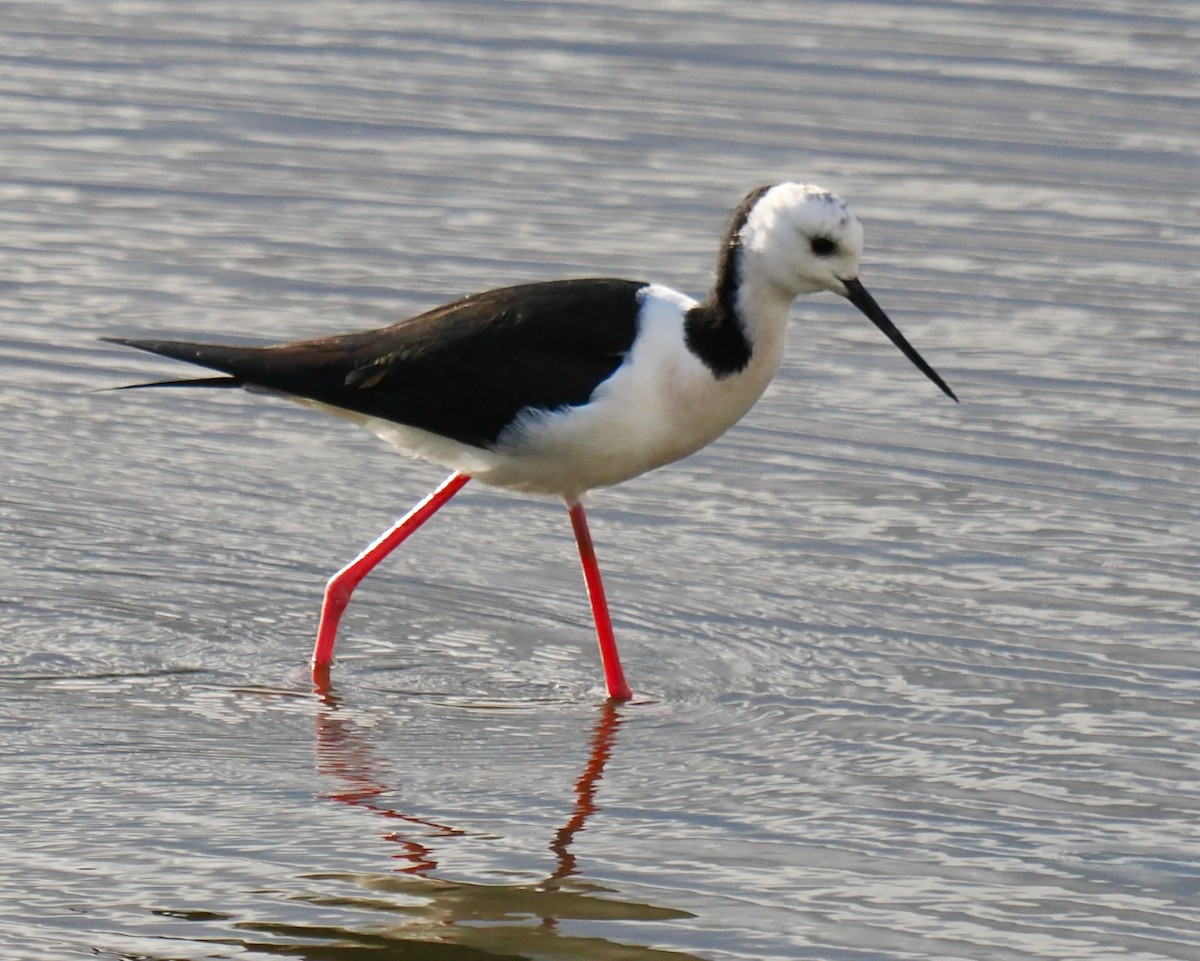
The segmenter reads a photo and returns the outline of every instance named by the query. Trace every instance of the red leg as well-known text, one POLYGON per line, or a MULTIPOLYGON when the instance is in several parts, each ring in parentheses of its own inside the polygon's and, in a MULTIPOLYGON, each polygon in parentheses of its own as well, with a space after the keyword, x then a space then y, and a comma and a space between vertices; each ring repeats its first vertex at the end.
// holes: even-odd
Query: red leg
POLYGON ((577 502, 567 504, 579 552, 588 595, 594 619, 607 692, 611 700, 630 700, 632 694, 623 673, 612 628, 601 578, 584 510, 581 504, 577 502))
POLYGON ((456 472, 351 562, 332 576, 326 586, 312 661, 314 679, 327 672, 332 656, 339 620, 355 588, 372 569, 427 520, 470 480, 470 476, 456 472))

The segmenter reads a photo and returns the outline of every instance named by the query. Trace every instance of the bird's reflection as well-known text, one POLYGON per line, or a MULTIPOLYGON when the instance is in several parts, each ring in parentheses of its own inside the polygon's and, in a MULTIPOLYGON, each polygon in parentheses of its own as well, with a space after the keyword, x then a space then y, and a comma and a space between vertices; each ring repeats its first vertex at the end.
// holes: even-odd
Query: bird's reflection
MULTIPOLYGON (((397 868, 388 874, 316 875, 313 880, 354 884, 357 894, 308 897, 313 904, 372 911, 368 932, 321 929, 339 942, 339 958, 358 957, 348 946, 361 943, 363 957, 380 949, 381 941, 394 942, 399 957, 415 944, 437 945, 438 958, 587 958, 633 961, 679 961, 691 956, 597 937, 573 936, 560 930, 560 921, 661 922, 692 917, 683 911, 619 899, 611 890, 584 880, 572 845, 577 835, 600 809, 595 798, 622 725, 621 708, 609 701, 599 708, 566 819, 546 842, 554 857, 554 869, 543 879, 525 884, 483 884, 439 878, 438 839, 467 836, 461 829, 396 809, 384 799, 395 792, 386 782, 386 766, 330 687, 319 685, 320 706, 316 718, 315 758, 318 776, 336 781, 336 788, 321 793, 322 798, 363 810, 386 820, 388 827, 379 837, 396 847, 397 868)), ((288 940, 288 950, 322 935, 299 925, 242 926, 288 940)), ((628 937, 628 924, 621 924, 622 937, 628 937)), ((270 950, 268 942, 253 947, 270 950)))

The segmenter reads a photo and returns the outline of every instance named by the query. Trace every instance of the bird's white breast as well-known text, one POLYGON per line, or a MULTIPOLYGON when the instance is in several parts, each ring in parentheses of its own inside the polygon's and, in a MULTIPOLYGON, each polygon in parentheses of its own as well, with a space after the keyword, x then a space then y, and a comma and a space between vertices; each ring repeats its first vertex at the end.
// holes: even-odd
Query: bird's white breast
POLYGON ((782 345, 763 344, 746 370, 721 380, 686 346, 683 320, 696 301, 669 288, 653 285, 642 290, 637 339, 621 366, 597 388, 588 404, 555 411, 527 411, 501 436, 491 469, 476 474, 484 482, 526 491, 558 494, 572 501, 588 489, 615 484, 686 456, 706 446, 741 418, 759 397, 778 368, 782 345))

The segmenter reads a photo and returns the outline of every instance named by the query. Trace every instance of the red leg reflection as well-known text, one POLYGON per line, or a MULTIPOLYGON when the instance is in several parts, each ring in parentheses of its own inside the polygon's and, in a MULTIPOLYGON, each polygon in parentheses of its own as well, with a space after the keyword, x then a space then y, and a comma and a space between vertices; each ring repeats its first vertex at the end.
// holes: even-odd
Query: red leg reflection
MULTIPOLYGON (((321 794, 325 798, 412 826, 411 832, 415 834, 417 829, 425 829, 422 833, 443 837, 460 836, 462 832, 448 826, 397 811, 378 800, 390 789, 378 778, 384 763, 374 755, 369 745, 355 733, 351 721, 339 718, 331 711, 321 711, 316 718, 316 770, 318 775, 331 776, 341 783, 343 789, 321 794)), ((428 844, 408 836, 403 829, 382 834, 382 839, 400 846, 400 852, 392 856, 406 864, 396 870, 401 873, 424 875, 438 867, 433 850, 428 844)), ((337 709, 337 697, 327 693, 321 700, 331 708, 337 709)))
MULTIPOLYGON (((437 869, 438 862, 432 839, 438 837, 461 837, 466 833, 441 823, 400 812, 380 800, 390 790, 381 777, 387 765, 373 753, 371 746, 355 732, 352 720, 337 717, 338 700, 335 695, 327 694, 320 699, 325 707, 316 715, 316 774, 335 778, 340 784, 338 789, 320 794, 324 798, 369 812, 393 822, 398 828, 381 835, 382 840, 401 846, 401 853, 393 856, 406 864, 396 869, 400 873, 426 876, 437 869), (400 825, 411 825, 411 831, 407 831, 400 825)), ((555 833, 548 845, 556 860, 555 867, 545 881, 528 886, 534 891, 557 887, 558 882, 577 873, 577 859, 570 849, 574 839, 597 809, 596 795, 605 767, 614 749, 616 733, 621 723, 619 708, 610 701, 602 705, 592 733, 587 760, 574 787, 574 804, 570 817, 555 833)))
POLYGON ((616 731, 620 723, 620 718, 616 707, 612 701, 601 704, 601 713, 593 731, 588 762, 575 785, 575 804, 571 817, 557 832, 549 846, 557 858, 557 868, 547 881, 557 881, 576 873, 576 858, 570 848, 576 834, 583 829, 587 820, 597 809, 595 801, 598 783, 602 779, 604 768, 613 751, 616 731))

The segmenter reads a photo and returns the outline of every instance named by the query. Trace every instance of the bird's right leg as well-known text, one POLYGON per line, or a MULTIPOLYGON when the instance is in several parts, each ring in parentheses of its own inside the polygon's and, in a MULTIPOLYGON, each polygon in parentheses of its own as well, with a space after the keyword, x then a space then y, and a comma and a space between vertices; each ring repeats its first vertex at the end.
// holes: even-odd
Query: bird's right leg
POLYGON ((579 552, 585 583, 594 621, 608 697, 615 701, 631 700, 632 694, 623 672, 614 636, 600 572, 583 506, 579 501, 568 501, 567 505, 579 552))

